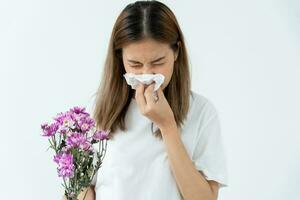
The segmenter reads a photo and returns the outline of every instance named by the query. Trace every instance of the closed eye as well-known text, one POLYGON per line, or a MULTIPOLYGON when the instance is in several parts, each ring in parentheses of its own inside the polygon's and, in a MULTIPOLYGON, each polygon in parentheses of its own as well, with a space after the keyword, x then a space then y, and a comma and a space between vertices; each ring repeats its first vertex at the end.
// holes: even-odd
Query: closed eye
POLYGON ((130 65, 130 67, 140 67, 142 65, 130 65))
MULTIPOLYGON (((153 64, 153 66, 159 66, 164 64, 166 63, 157 63, 153 64)), ((141 67, 143 65, 130 65, 130 67, 141 67)))
POLYGON ((163 65, 165 63, 154 63, 156 64, 152 64, 155 65, 163 65))

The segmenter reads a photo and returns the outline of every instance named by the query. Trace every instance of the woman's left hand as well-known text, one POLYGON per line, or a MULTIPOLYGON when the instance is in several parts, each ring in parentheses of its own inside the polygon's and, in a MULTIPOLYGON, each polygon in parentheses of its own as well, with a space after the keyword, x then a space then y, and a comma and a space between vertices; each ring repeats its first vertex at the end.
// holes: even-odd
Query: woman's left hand
POLYGON ((153 83, 146 87, 142 84, 139 84, 136 90, 135 98, 142 114, 147 117, 153 122, 162 130, 162 129, 166 129, 173 126, 176 126, 176 124, 173 112, 168 102, 165 97, 161 87, 158 88, 157 93, 158 99, 156 102, 153 95, 154 87, 155 83, 153 83))

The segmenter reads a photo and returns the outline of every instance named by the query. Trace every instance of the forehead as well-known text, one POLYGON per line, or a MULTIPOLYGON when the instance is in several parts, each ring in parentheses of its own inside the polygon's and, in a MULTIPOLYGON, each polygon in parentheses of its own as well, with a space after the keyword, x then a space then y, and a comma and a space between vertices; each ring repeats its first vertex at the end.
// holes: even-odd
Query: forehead
POLYGON ((145 39, 140 41, 130 43, 124 46, 122 50, 123 54, 123 56, 127 59, 137 60, 150 59, 154 59, 158 57, 165 56, 172 50, 169 46, 169 44, 156 41, 152 39, 145 39))

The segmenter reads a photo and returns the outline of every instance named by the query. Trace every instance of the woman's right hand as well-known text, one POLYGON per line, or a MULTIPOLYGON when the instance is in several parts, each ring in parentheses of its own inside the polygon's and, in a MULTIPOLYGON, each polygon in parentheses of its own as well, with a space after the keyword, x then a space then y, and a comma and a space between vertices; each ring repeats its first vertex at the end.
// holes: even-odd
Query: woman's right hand
MULTIPOLYGON (((79 194, 78 199, 79 200, 83 200, 86 190, 88 190, 86 196, 84 200, 95 200, 95 193, 94 186, 91 186, 85 189, 79 194)), ((64 195, 62 200, 67 200, 66 196, 64 195)))

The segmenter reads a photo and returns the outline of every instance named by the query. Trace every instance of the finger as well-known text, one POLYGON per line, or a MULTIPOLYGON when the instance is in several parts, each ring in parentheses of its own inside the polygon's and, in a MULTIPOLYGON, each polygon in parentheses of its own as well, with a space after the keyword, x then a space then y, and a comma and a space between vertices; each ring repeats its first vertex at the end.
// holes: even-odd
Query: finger
POLYGON ((144 94, 144 86, 143 84, 139 84, 136 89, 136 93, 135 96, 137 103, 139 106, 140 107, 144 108, 146 104, 146 102, 144 94))
POLYGON ((164 98, 164 94, 162 89, 160 86, 157 91, 158 98, 160 99, 164 98))
POLYGON ((145 95, 147 104, 151 104, 150 105, 155 103, 155 101, 153 95, 154 87, 155 83, 151 83, 153 84, 149 85, 145 91, 145 95))

